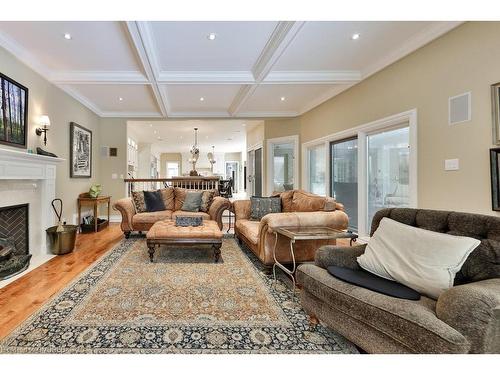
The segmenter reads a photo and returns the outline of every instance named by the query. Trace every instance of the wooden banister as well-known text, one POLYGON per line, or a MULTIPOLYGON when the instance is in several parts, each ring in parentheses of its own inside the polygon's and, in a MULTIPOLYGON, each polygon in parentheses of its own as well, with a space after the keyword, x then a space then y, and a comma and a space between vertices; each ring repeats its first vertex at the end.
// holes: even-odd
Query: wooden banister
POLYGON ((184 177, 162 178, 153 179, 151 178, 137 178, 139 179, 128 178, 123 180, 127 185, 128 196, 130 196, 132 191, 149 191, 156 190, 167 187, 180 187, 195 190, 211 190, 213 189, 218 190, 220 177, 214 176, 210 176, 206 177, 200 176, 182 176, 184 177))

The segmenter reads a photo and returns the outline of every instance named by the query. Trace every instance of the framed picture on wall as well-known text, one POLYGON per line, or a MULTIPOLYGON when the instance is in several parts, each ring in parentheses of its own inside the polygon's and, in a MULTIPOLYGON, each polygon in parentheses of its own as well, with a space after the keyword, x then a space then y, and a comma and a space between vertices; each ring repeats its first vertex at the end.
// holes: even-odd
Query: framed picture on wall
POLYGON ((500 148, 494 148, 490 150, 490 157, 491 179, 491 183, 492 205, 492 209, 495 211, 500 211, 500 167, 500 148))
POLYGON ((493 143, 499 145, 500 145, 500 82, 491 86, 492 102, 492 106, 493 128, 493 143))
POLYGON ((90 178, 92 171, 92 132, 77 123, 71 122, 70 125, 70 177, 75 178, 90 178))
POLYGON ((28 88, 0 73, 0 144, 23 148, 27 148, 27 125, 28 103, 28 88))

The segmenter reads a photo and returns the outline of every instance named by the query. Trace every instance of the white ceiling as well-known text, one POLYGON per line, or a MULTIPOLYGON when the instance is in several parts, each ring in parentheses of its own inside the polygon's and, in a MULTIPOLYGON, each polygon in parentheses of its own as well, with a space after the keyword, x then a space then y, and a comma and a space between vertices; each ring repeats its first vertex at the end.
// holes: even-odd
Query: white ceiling
POLYGON ((200 150, 204 154, 212 150, 212 146, 215 146, 215 152, 240 152, 246 149, 246 131, 258 125, 261 121, 253 120, 225 119, 227 120, 172 120, 160 121, 156 120, 148 121, 128 121, 127 129, 129 137, 140 143, 147 143, 155 145, 155 149, 159 152, 189 152, 194 142, 194 128, 199 128, 198 133, 198 142, 200 150))
POLYGON ((293 117, 305 112, 417 49, 457 26, 459 22, 354 22, 349 21, 309 22, 154 22, 80 21, 76 22, 0 22, 0 45, 99 115, 105 117, 207 118, 293 117), (211 42, 207 36, 213 32, 217 38, 211 42), (355 41, 350 38, 356 32, 361 37, 355 41), (71 33, 71 41, 64 38, 64 33, 71 33))

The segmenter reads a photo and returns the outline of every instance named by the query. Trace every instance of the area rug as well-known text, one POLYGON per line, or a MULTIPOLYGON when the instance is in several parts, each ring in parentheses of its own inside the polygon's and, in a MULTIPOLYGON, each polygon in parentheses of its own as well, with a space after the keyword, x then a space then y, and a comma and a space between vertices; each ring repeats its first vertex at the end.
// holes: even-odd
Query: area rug
POLYGON ((344 338, 321 325, 312 327, 297 298, 282 280, 275 281, 264 270, 257 259, 246 249, 242 248, 231 238, 224 238, 220 263, 214 263, 210 249, 164 248, 157 251, 155 263, 149 261, 144 238, 132 238, 123 241, 82 274, 70 285, 50 300, 36 313, 0 342, 0 353, 357 353, 355 347, 344 338))

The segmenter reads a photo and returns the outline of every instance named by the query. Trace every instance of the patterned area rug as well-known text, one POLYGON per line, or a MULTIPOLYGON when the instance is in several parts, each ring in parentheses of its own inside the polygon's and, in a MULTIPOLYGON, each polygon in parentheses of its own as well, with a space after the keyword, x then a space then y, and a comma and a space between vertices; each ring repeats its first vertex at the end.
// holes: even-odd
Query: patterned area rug
POLYGON ((272 276, 265 274, 259 261, 246 249, 241 249, 233 239, 226 238, 223 242, 221 262, 214 263, 210 249, 173 249, 163 248, 157 252, 155 263, 150 263, 143 237, 123 241, 92 266, 0 343, 0 353, 357 353, 355 347, 344 338, 320 325, 312 328, 297 299, 282 281, 274 282, 272 276))

